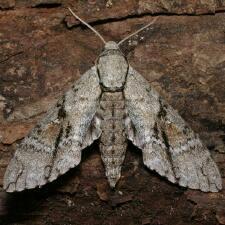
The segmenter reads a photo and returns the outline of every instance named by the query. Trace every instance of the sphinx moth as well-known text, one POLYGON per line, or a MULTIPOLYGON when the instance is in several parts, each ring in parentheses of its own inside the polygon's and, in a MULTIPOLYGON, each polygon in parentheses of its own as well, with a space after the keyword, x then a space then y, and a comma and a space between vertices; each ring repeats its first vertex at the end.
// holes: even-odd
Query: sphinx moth
POLYGON ((164 101, 161 97, 136 70, 131 67, 119 47, 122 42, 116 43, 111 41, 107 42, 95 31, 103 41, 105 45, 104 49, 98 58, 95 65, 82 76, 62 97, 53 108, 49 110, 45 116, 19 145, 7 168, 4 178, 4 189, 8 192, 20 191, 42 186, 55 179, 80 163, 82 150, 98 139, 102 159, 110 186, 114 188, 121 175, 121 167, 124 160, 128 139, 143 152, 143 162, 150 169, 165 177, 173 183, 177 183, 181 186, 197 189, 207 192, 218 192, 222 187, 220 173, 208 150, 202 143, 199 138, 172 107, 164 101))

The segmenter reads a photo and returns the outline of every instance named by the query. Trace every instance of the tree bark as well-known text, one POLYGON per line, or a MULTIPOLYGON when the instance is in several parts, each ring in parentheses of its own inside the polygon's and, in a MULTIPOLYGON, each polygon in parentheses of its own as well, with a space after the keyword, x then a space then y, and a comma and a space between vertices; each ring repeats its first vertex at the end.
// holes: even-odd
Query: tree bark
POLYGON ((103 47, 101 40, 72 17, 66 7, 71 7, 78 15, 97 29, 108 40, 118 41, 150 22, 156 16, 160 17, 153 25, 124 43, 121 48, 131 65, 144 76, 159 93, 173 106, 198 134, 210 151, 220 170, 225 184, 225 93, 224 89, 225 77, 225 2, 216 0, 193 1, 165 0, 150 1, 144 0, 116 1, 110 0, 106 1, 88 0, 84 1, 60 0, 34 0, 30 1, 0 0, 0 162, 0 224, 32 224, 36 225, 65 224, 136 224, 169 225, 173 224, 186 225, 210 225, 225 224, 225 190, 218 193, 203 193, 199 191, 188 190, 172 184, 144 166, 141 152, 129 143, 125 160, 122 170, 122 176, 115 190, 110 189, 106 179, 97 142, 82 152, 82 161, 80 165, 55 181, 39 190, 34 190, 13 194, 6 194, 2 188, 3 178, 6 167, 16 148, 16 144, 20 142, 64 92, 87 70, 93 65, 103 47))

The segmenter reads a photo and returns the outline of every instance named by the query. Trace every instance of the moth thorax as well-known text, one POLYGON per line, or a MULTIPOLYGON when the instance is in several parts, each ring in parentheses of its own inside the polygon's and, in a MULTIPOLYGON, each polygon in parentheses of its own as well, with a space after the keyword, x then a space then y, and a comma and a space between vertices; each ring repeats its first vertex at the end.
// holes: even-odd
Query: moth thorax
POLYGON ((100 55, 97 66, 100 79, 100 82, 103 88, 108 91, 118 91, 123 89, 126 79, 126 77, 128 69, 128 64, 125 58, 120 52, 119 50, 109 50, 100 55))

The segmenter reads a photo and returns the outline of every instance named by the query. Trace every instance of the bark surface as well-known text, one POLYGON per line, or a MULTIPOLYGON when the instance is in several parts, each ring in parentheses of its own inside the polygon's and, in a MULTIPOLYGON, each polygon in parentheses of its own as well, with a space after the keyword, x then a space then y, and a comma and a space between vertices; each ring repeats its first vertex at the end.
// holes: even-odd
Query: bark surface
POLYGON ((225 191, 210 194, 184 189, 170 183, 145 167, 143 163, 141 152, 132 145, 128 145, 126 156, 122 168, 122 175, 117 188, 113 191, 109 188, 97 143, 86 149, 82 155, 82 163, 64 176, 40 190, 31 191, 10 195, 5 193, 2 188, 2 180, 7 165, 15 150, 16 146, 44 115, 44 114, 71 85, 82 74, 93 66, 95 61, 102 49, 102 43, 91 31, 85 28, 71 16, 66 7, 70 6, 77 14, 95 27, 107 41, 111 40, 118 41, 151 21, 156 14, 160 16, 155 24, 123 44, 122 49, 132 67, 142 74, 151 84, 179 113, 207 146, 220 169, 224 183, 225 177, 225 94, 224 90, 225 76, 224 70, 225 66, 225 2, 216 0, 192 1, 166 0, 148 1, 142 0, 120 1, 103 1, 89 0, 85 1, 37 0, 28 1, 0 0, 0 162, 0 223, 26 225, 61 224, 149 224, 212 225, 225 224, 225 191))

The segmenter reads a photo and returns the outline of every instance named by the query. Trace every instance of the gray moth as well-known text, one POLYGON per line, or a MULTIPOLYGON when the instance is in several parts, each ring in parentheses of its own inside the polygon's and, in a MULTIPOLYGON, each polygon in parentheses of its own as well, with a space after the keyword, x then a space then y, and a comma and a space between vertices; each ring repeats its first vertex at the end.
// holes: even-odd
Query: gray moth
POLYGON ((80 20, 97 34, 105 44, 104 49, 97 59, 96 64, 81 77, 62 97, 53 108, 49 110, 45 116, 19 145, 5 172, 4 181, 4 189, 8 192, 12 192, 39 187, 53 181, 70 169, 76 167, 81 161, 82 150, 98 139, 101 156, 105 167, 105 173, 111 187, 115 187, 121 175, 121 167, 124 160, 127 146, 128 139, 143 152, 143 163, 150 169, 167 178, 170 182, 194 189, 199 189, 205 192, 216 192, 222 189, 222 183, 219 171, 208 150, 202 143, 199 138, 172 107, 164 101, 161 97, 135 69, 131 67, 118 46, 123 42, 105 42, 101 35, 72 12, 80 20))

